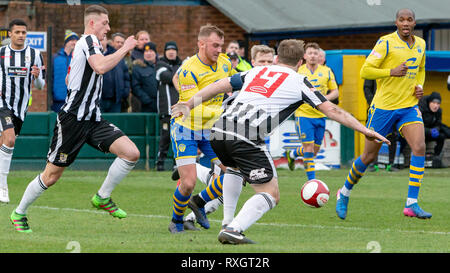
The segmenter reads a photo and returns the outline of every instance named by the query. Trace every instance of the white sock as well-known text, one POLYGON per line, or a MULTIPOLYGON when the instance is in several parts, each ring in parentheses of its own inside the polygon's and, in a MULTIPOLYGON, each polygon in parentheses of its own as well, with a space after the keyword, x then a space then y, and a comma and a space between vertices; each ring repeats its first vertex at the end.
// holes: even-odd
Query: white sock
POLYGON ((0 187, 7 187, 7 177, 9 173, 14 147, 9 147, 3 144, 0 148, 0 187))
POLYGON ((223 183, 222 182, 223 188, 223 218, 222 225, 228 225, 233 221, 236 208, 242 189, 243 178, 235 173, 227 171, 224 176, 223 183))
POLYGON ((236 217, 231 223, 228 227, 232 228, 237 231, 242 232, 246 230, 253 224, 258 220, 268 211, 276 206, 275 200, 269 193, 262 192, 254 195, 249 199, 245 202, 242 208, 236 217))
POLYGON ((19 214, 26 214, 27 209, 47 188, 41 179, 41 174, 39 174, 36 178, 29 183, 19 204, 15 211, 19 214))
POLYGON ((208 185, 208 179, 209 177, 210 169, 205 167, 202 165, 198 163, 196 163, 196 167, 197 177, 203 184, 208 185))
POLYGON ((296 157, 294 154, 294 150, 291 150, 290 153, 290 157, 295 159, 296 157))
POLYGON ((409 206, 415 203, 417 203, 417 199, 413 198, 407 198, 407 200, 406 205, 409 206))
POLYGON ((204 209, 205 207, 205 213, 209 214, 217 210, 218 207, 223 204, 222 198, 220 197, 217 198, 212 200, 206 203, 204 209))
POLYGON ((341 189, 340 193, 346 197, 349 197, 351 192, 351 189, 349 189, 344 185, 341 189))
POLYGON ((97 194, 102 198, 106 198, 110 197, 113 190, 125 177, 134 167, 136 164, 136 162, 133 162, 117 157, 112 164, 109 169, 107 176, 97 194))

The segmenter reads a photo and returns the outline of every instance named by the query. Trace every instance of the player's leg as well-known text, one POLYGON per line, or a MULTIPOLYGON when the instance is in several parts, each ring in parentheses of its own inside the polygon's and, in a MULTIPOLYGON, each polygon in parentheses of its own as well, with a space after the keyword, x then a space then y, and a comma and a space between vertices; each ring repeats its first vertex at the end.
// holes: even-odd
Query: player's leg
POLYGON ((87 136, 86 143, 98 150, 105 153, 111 153, 117 155, 109 169, 106 177, 97 193, 92 197, 91 202, 95 208, 104 210, 108 212, 114 217, 121 219, 127 216, 126 212, 119 208, 111 199, 111 193, 116 187, 128 174, 135 166, 140 156, 139 151, 134 143, 117 127, 104 119, 103 119, 99 122, 90 122, 87 136))
MULTIPOLYGON (((303 157, 304 153, 304 149, 303 142, 302 143, 302 144, 295 149, 291 150, 288 149, 286 152, 286 156, 288 163, 288 167, 292 172, 295 168, 295 159, 298 157, 303 157)), ((295 128, 300 141, 303 141, 302 137, 302 133, 300 123, 301 125, 301 117, 295 117, 295 128)), ((307 126, 307 124, 304 125, 307 126)))
POLYGON ((1 138, 2 143, 0 147, 0 203, 9 203, 10 200, 9 197, 7 179, 9 172, 12 158, 13 154, 16 136, 15 135, 14 128, 9 128, 2 131, 1 138))
MULTIPOLYGON (((193 195, 187 206, 194 212, 197 221, 203 228, 208 229, 210 225, 206 215, 205 205, 209 202, 216 199, 222 195, 223 191, 223 174, 215 179, 203 190, 199 194, 193 195)), ((210 136, 204 136, 205 138, 200 141, 198 143, 199 147, 206 157, 211 159, 211 163, 218 166, 222 169, 224 166, 220 161, 213 150, 210 141, 206 138, 210 136)))
POLYGON ((424 128, 423 123, 413 122, 400 127, 400 131, 411 148, 412 152, 410 163, 409 182, 407 199, 404 211, 403 210, 405 216, 416 217, 423 219, 427 219, 432 217, 432 214, 424 211, 419 207, 417 201, 424 174, 425 152, 426 147, 425 145, 424 128))
POLYGON ((172 197, 173 201, 173 207, 172 218, 168 228, 171 233, 177 233, 184 232, 183 218, 196 183, 197 176, 196 169, 196 160, 198 147, 197 142, 194 138, 192 131, 176 123, 172 119, 171 126, 171 135, 172 147, 178 171, 180 178, 180 182, 175 191, 172 197))
POLYGON ((7 109, 0 109, 0 129, 1 133, 0 142, 0 203, 9 203, 10 199, 9 198, 7 179, 10 169, 11 162, 15 145, 16 137, 20 132, 23 122, 13 114, 11 110, 7 109))
POLYGON ((47 157, 47 163, 44 171, 35 177, 28 185, 18 206, 11 215, 11 220, 15 226, 17 231, 22 232, 31 232, 27 223, 26 213, 29 206, 49 187, 55 184, 61 176, 65 168, 71 164, 75 159, 85 141, 85 133, 87 129, 84 122, 78 122, 75 115, 70 114, 60 111, 57 116, 53 136, 47 157), (24 224, 22 230, 19 230, 17 224, 24 224))
MULTIPOLYGON (((253 145, 243 141, 241 141, 231 146, 235 148, 230 153, 232 157, 245 179, 252 187, 256 193, 246 201, 241 209, 234 219, 220 232, 218 238, 221 243, 242 244, 254 243, 253 241, 245 237, 242 233, 262 217, 266 213, 278 204, 280 196, 278 185, 276 170, 271 157, 265 147, 253 145)), ((224 209, 228 202, 228 196, 224 195, 224 209)), ((228 186, 229 181, 225 180, 224 184, 228 186)), ((233 183, 236 184, 237 180, 233 183)))
MULTIPOLYGON (((347 216, 349 197, 353 188, 359 181, 363 177, 368 166, 371 162, 375 161, 378 156, 379 148, 380 150, 382 144, 375 141, 371 141, 366 138, 363 154, 354 161, 345 181, 344 185, 337 193, 336 212, 339 218, 344 220, 347 216)), ((384 136, 391 132, 395 121, 394 111, 389 111, 377 109, 372 106, 369 110, 367 125, 365 126, 372 129, 384 136)))
POLYGON ((54 185, 61 176, 65 168, 66 167, 60 167, 48 162, 43 172, 37 175, 28 185, 26 189, 18 206, 13 211, 10 217, 10 219, 15 227, 16 231, 26 233, 31 232, 26 215, 27 215, 27 209, 41 196, 43 192, 51 186, 54 185))

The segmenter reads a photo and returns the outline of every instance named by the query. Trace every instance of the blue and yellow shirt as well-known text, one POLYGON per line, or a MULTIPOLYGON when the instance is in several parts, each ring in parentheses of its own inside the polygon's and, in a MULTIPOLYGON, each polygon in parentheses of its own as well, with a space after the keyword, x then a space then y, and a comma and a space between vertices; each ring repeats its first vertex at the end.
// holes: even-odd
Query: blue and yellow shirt
MULTIPOLYGON (((315 71, 311 71, 305 64, 298 69, 298 73, 306 76, 309 82, 319 91, 325 96, 329 90, 333 90, 338 88, 337 84, 335 80, 334 74, 328 66, 319 65, 315 71)), ((300 106, 295 112, 295 117, 299 117, 299 116, 311 118, 321 118, 326 116, 323 113, 316 109, 305 103, 300 106)))
MULTIPOLYGON (((230 59, 226 54, 221 53, 215 65, 211 66, 203 63, 197 55, 195 55, 187 60, 181 67, 179 71, 179 101, 186 102, 201 89, 216 81, 230 76, 236 73, 232 66, 230 59)), ((176 118, 175 122, 185 127, 195 131, 205 129, 210 129, 222 113, 222 105, 224 94, 222 93, 191 110, 190 115, 184 122, 181 117, 176 118)))
POLYGON ((377 108, 387 110, 392 110, 411 107, 417 104, 418 100, 415 96, 415 86, 424 84, 425 78, 425 56, 426 42, 421 38, 414 35, 414 43, 411 45, 401 39, 396 31, 390 34, 381 37, 377 42, 361 69, 360 73, 362 78, 367 79, 377 79, 377 89, 372 104, 377 108), (407 75, 401 77, 394 77, 390 76, 390 70, 399 66, 405 61, 408 68, 407 75))

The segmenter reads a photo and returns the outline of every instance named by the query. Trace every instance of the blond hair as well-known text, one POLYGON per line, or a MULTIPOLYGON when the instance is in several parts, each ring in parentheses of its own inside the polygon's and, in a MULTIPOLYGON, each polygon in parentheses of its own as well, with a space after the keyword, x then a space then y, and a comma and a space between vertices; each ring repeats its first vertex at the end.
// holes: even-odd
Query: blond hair
POLYGON ((252 60, 255 59, 258 53, 264 54, 268 54, 270 53, 273 55, 275 55, 275 50, 266 45, 254 45, 251 49, 251 56, 252 60))
POLYGON ((279 44, 277 52, 278 54, 278 61, 281 63, 292 66, 296 66, 301 59, 303 58, 304 54, 304 40, 288 39, 284 40, 279 44))
POLYGON ((209 24, 202 26, 199 31, 198 37, 199 41, 200 39, 209 37, 212 33, 216 33, 220 38, 223 38, 224 37, 224 33, 221 29, 216 26, 209 24))
POLYGON ((149 40, 151 40, 151 36, 150 36, 149 32, 145 31, 146 30, 142 30, 138 32, 137 31, 136 38, 137 39, 139 39, 140 36, 144 34, 147 34, 149 36, 149 40))

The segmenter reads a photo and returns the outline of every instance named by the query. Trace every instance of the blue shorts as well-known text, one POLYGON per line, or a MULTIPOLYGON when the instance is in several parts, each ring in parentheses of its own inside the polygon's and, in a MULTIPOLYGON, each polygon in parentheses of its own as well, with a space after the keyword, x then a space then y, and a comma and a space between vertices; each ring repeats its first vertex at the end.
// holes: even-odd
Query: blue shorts
POLYGON ((300 136, 302 143, 310 143, 314 142, 315 145, 321 146, 324 136, 325 130, 326 118, 315 118, 299 117, 295 117, 295 122, 297 134, 300 136))
POLYGON ((392 110, 387 110, 379 109, 372 105, 368 111, 368 118, 367 122, 366 127, 375 131, 381 135, 384 136, 391 134, 394 129, 398 130, 403 137, 401 130, 403 126, 414 123, 423 123, 422 115, 417 105, 412 107, 398 109, 392 110))
POLYGON ((209 138, 210 134, 210 130, 193 131, 181 125, 174 122, 174 118, 171 121, 171 140, 174 157, 178 167, 181 166, 191 164, 195 164, 197 158, 198 152, 198 148, 213 164, 220 165, 221 163, 211 146, 209 138))

